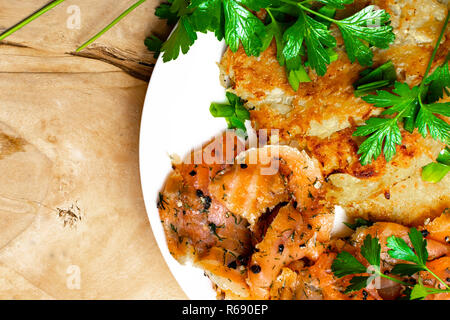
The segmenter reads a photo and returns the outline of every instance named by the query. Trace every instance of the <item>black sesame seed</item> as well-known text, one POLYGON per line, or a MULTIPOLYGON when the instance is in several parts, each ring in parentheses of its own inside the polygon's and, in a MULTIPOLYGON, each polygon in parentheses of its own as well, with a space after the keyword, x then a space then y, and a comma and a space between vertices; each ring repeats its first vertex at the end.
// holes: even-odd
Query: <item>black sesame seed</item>
POLYGON ((362 291, 363 296, 363 300, 367 300, 368 294, 369 293, 365 290, 362 291))
POLYGON ((236 261, 233 261, 228 264, 228 268, 236 269, 237 268, 237 264, 236 261))
POLYGON ((194 176, 198 173, 194 170, 193 170, 189 173, 190 176, 194 176))
POLYGON ((450 236, 446 236, 445 238, 445 242, 448 243, 450 243, 450 236))
POLYGON ((248 165, 246 164, 240 164, 240 166, 243 170, 244 169, 248 168, 248 165))
POLYGON ((204 205, 204 209, 207 210, 211 207, 211 202, 212 200, 210 196, 205 196, 207 197, 204 197, 205 202, 204 205))
POLYGON ((284 245, 282 244, 281 243, 278 247, 278 252, 281 254, 284 250, 284 245))
POLYGON ((261 267, 258 265, 252 265, 250 269, 251 269, 252 272, 256 274, 260 272, 261 272, 261 267))
POLYGON ((306 245, 304 244, 299 245, 300 248, 306 248, 306 245))
POLYGON ((298 205, 297 201, 294 201, 293 203, 293 207, 296 209, 298 205))
POLYGON ((446 279, 447 280, 445 281, 450 283, 450 277, 447 277, 446 279))
POLYGON ((237 259, 238 259, 239 263, 242 265, 247 265, 249 258, 246 256, 239 255, 237 259))
POLYGON ((425 229, 421 231, 423 237, 427 237, 429 234, 429 232, 425 229))
POLYGON ((311 224, 308 224, 307 227, 310 231, 312 228, 311 224))
POLYGON ((196 195, 199 197, 203 197, 204 195, 205 194, 201 191, 203 190, 197 189, 196 191, 196 195))

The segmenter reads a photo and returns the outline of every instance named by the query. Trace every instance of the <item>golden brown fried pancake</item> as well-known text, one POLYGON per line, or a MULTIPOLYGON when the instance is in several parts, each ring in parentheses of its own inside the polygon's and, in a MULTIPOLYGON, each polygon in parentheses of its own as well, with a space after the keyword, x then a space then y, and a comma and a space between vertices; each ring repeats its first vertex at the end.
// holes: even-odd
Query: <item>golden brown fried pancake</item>
MULTIPOLYGON (((284 68, 278 64, 274 42, 260 57, 248 57, 241 47, 236 53, 227 50, 220 65, 224 77, 229 81, 231 91, 248 101, 247 106, 250 110, 252 123, 255 129, 278 129, 280 141, 306 150, 321 162, 323 174, 328 177, 328 199, 343 206, 351 215, 410 224, 420 224, 428 217, 434 217, 450 206, 450 177, 446 177, 440 183, 432 184, 421 180, 421 167, 435 160, 444 145, 429 138, 425 139, 416 133, 402 132, 403 144, 397 147, 397 154, 389 164, 381 157, 368 166, 360 166, 357 151, 363 139, 351 137, 356 127, 372 116, 377 115, 383 110, 373 106, 354 96, 353 83, 359 78, 359 74, 364 68, 348 59, 338 30, 332 29, 338 40, 337 52, 340 58, 330 65, 325 77, 318 77, 314 72, 310 72, 311 83, 301 83, 298 91, 294 92, 287 80, 284 68)), ((398 80, 413 85, 418 85, 421 81, 447 13, 447 2, 435 0, 362 0, 338 13, 342 16, 347 16, 369 4, 374 4, 390 13, 396 40, 387 50, 374 49, 374 68, 392 59, 396 69, 398 80)), ((443 62, 450 48, 450 33, 447 32, 437 54, 432 70, 443 62)))

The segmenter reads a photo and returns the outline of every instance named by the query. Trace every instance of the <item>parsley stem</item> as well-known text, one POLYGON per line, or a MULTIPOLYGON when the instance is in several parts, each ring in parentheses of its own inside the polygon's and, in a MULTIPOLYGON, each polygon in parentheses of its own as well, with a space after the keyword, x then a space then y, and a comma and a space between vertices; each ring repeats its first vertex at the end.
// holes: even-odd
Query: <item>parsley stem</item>
POLYGON ((50 3, 24 20, 7 30, 1 34, 0 35, 0 41, 3 40, 23 27, 34 20, 61 3, 65 1, 66 0, 55 0, 50 3))
POLYGON ((108 25, 93 37, 87 41, 78 48, 77 47, 76 52, 80 52, 100 37, 109 30, 116 24, 135 9, 147 0, 139 0, 134 4, 127 9, 121 14, 116 18, 108 25))
POLYGON ((339 21, 329 17, 320 13, 310 9, 304 6, 300 3, 297 3, 297 4, 301 9, 311 13, 328 21, 339 24, 339 21))
POLYGON ((297 6, 301 9, 311 13, 322 18, 331 22, 338 23, 338 21, 336 20, 321 14, 321 13, 314 11, 303 5, 309 2, 311 2, 311 0, 307 0, 299 2, 292 1, 288 0, 280 0, 283 2, 287 4, 290 4, 294 6, 297 6))
POLYGON ((382 271, 377 270, 378 275, 382 277, 397 283, 401 284, 405 286, 409 286, 411 285, 407 283, 395 278, 388 276, 381 272, 382 271))
POLYGON ((270 17, 272 22, 276 22, 274 17, 271 11, 271 9, 267 8, 266 7, 266 12, 268 13, 270 17))
POLYGON ((444 281, 428 268, 429 267, 424 266, 425 270, 435 277, 438 281, 442 283, 447 290, 449 290, 450 288, 444 281))
MULTIPOLYGON (((450 13, 449 11, 443 26, 439 37, 437 41, 434 49, 430 59, 425 73, 422 81, 419 87, 419 92, 422 92, 423 88, 425 84, 425 80, 427 77, 430 71, 433 62, 436 55, 441 42, 446 30, 449 21, 450 13)), ((421 96, 421 94, 419 94, 419 99, 421 96)))

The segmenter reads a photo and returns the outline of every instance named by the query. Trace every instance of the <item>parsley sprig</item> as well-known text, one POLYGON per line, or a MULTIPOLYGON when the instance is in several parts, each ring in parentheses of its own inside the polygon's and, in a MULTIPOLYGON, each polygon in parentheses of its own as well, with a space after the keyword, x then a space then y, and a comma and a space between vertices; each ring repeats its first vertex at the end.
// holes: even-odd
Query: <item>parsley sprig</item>
MULTIPOLYGON (((405 240, 396 236, 392 236, 387 239, 388 254, 391 258, 402 260, 410 263, 400 263, 395 265, 390 274, 401 276, 411 276, 421 271, 425 271, 429 273, 439 281, 445 289, 430 288, 425 286, 420 278, 417 284, 410 290, 404 290, 410 294, 410 299, 423 299, 430 294, 443 293, 450 293, 450 287, 431 270, 427 267, 426 263, 428 258, 427 241, 417 229, 411 228, 408 235, 414 250, 409 247, 405 240)), ((374 277, 382 277, 403 285, 408 289, 411 284, 385 274, 380 270, 381 252, 381 247, 378 238, 367 235, 361 248, 361 254, 366 260, 371 268, 367 268, 352 255, 348 252, 344 251, 338 254, 332 265, 332 270, 335 276, 339 278, 350 275, 355 275, 350 280, 350 285, 346 288, 345 293, 350 293, 365 288, 374 277), (363 276, 360 274, 369 274, 369 276, 363 276)))
POLYGON ((177 17, 179 22, 175 30, 161 48, 164 62, 178 58, 180 52, 186 53, 197 38, 197 32, 213 31, 218 39, 224 39, 232 51, 236 52, 241 45, 248 56, 259 56, 274 39, 277 47, 277 58, 281 66, 285 66, 290 84, 297 91, 300 82, 310 81, 305 67, 313 69, 320 77, 326 73, 328 65, 338 57, 332 48, 336 48, 336 40, 329 29, 331 24, 335 24, 341 32, 349 59, 353 62, 357 61, 364 66, 372 66, 373 53, 370 47, 386 48, 393 42, 395 37, 389 24, 389 14, 383 10, 376 10, 374 6, 369 6, 347 18, 339 20, 334 18, 336 10, 343 9, 355 0, 322 0, 312 1, 276 0, 169 0, 169 2, 160 6, 154 14, 173 23, 177 17), (267 13, 265 19, 258 18, 254 13, 264 9, 267 13))
POLYGON ((447 145, 450 140, 450 124, 435 115, 450 116, 450 103, 440 103, 436 102, 448 92, 447 88, 450 87, 450 75, 448 67, 448 59, 428 77, 433 62, 449 21, 448 14, 427 67, 423 80, 419 86, 410 87, 405 83, 395 82, 392 92, 382 90, 373 95, 363 96, 363 100, 380 108, 387 108, 380 114, 388 117, 373 117, 367 120, 365 125, 358 127, 353 136, 369 136, 360 146, 358 152, 361 164, 366 165, 375 160, 383 153, 386 161, 390 161, 396 153, 396 146, 402 144, 402 138, 399 123, 403 122, 405 130, 412 132, 417 128, 418 132, 425 138, 429 133, 433 139, 441 141, 447 145))

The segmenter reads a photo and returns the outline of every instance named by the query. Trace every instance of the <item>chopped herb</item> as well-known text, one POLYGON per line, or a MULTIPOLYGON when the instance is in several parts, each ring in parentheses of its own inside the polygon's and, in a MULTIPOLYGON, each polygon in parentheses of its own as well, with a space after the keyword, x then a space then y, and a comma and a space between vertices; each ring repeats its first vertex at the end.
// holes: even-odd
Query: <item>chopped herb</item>
POLYGON ((392 86, 396 79, 396 71, 392 61, 389 61, 375 69, 368 68, 360 74, 361 77, 354 85, 355 90, 354 95, 358 97, 383 88, 392 86))
POLYGON ((158 195, 157 208, 161 210, 166 210, 165 205, 169 204, 168 203, 166 200, 165 202, 164 195, 160 192, 158 195))
MULTIPOLYGON (((450 103, 429 103, 435 99, 429 97, 428 93, 432 92, 432 84, 443 92, 448 86, 448 70, 444 71, 445 76, 441 76, 442 69, 438 68, 429 78, 428 76, 430 69, 449 21, 449 13, 446 19, 425 73, 424 78, 420 85, 411 88, 405 83, 395 82, 392 92, 382 90, 373 95, 363 96, 363 100, 380 108, 386 108, 381 114, 389 117, 373 117, 367 120, 365 125, 358 127, 353 136, 369 136, 359 147, 360 161, 362 165, 366 165, 375 160, 383 153, 386 161, 390 161, 396 153, 396 146, 402 144, 402 139, 399 122, 404 122, 404 128, 411 133, 416 127, 424 138, 429 134, 432 138, 448 144, 450 140, 450 124, 435 115, 450 116, 450 103)), ((443 67, 448 69, 448 60, 443 67)))
POLYGON ((345 222, 344 223, 347 227, 353 230, 355 230, 360 227, 365 227, 372 226, 373 224, 373 222, 361 218, 357 218, 353 224, 345 222))
POLYGON ((427 271, 439 281, 446 289, 441 289, 429 288, 424 286, 420 277, 418 283, 407 282, 391 277, 380 271, 380 264, 381 248, 378 238, 372 238, 371 235, 367 235, 361 248, 361 254, 367 261, 370 265, 372 269, 367 268, 351 254, 345 251, 338 254, 332 265, 332 270, 335 276, 339 278, 350 275, 358 275, 351 278, 350 284, 346 289, 346 293, 362 290, 368 283, 369 277, 365 276, 360 276, 359 274, 368 274, 375 276, 382 277, 398 283, 406 287, 403 294, 412 299, 424 299, 428 294, 443 293, 450 293, 450 289, 448 285, 428 268, 426 264, 428 258, 427 241, 423 237, 422 233, 415 228, 411 228, 409 234, 409 238, 414 248, 414 252, 402 238, 391 236, 387 240, 388 253, 392 258, 411 262, 407 264, 403 263, 396 264, 391 271, 392 274, 403 276, 411 276, 421 271, 427 271), (412 290, 408 287, 414 286, 412 290))
POLYGON ((227 92, 226 94, 229 104, 211 103, 210 108, 210 112, 213 117, 220 117, 224 118, 227 122, 229 129, 240 129, 244 133, 246 132, 245 121, 250 119, 250 115, 248 110, 244 106, 243 101, 237 96, 230 92, 227 92))
POLYGON ((159 56, 163 42, 164 41, 160 40, 157 36, 153 35, 150 35, 152 36, 146 38, 144 42, 144 43, 147 47, 149 51, 154 52, 154 57, 155 59, 159 56))
POLYGON ((373 55, 370 45, 380 48, 387 48, 394 39, 393 29, 389 24, 389 14, 383 10, 376 10, 374 6, 367 6, 352 16, 341 20, 335 19, 336 10, 344 9, 346 4, 352 4, 354 0, 323 0, 298 2, 291 0, 264 0, 260 1, 248 0, 176 0, 162 5, 156 13, 161 17, 173 20, 176 14, 181 22, 162 48, 164 61, 176 59, 180 51, 187 52, 197 38, 196 32, 213 31, 218 39, 223 38, 233 52, 237 51, 241 44, 248 56, 259 56, 270 44, 274 38, 277 48, 277 59, 280 65, 285 66, 289 82, 296 91, 300 83, 310 81, 305 66, 315 71, 320 77, 326 73, 328 64, 337 59, 337 53, 333 50, 337 42, 329 29, 331 24, 335 24, 341 32, 349 59, 353 62, 357 60, 363 65, 371 66, 373 55), (262 9, 267 13, 267 17, 263 22, 252 13, 262 9), (325 5, 319 6, 311 6, 312 2, 325 5))
POLYGON ((209 225, 208 225, 210 229, 211 233, 217 237, 219 241, 223 241, 225 238, 220 237, 217 233, 217 229, 221 228, 222 227, 224 226, 215 226, 217 225, 213 223, 209 223, 209 225))
POLYGON ((427 165, 422 168, 422 179, 428 182, 437 183, 441 181, 450 171, 450 148, 446 147, 439 155, 435 162, 431 163, 427 165))

